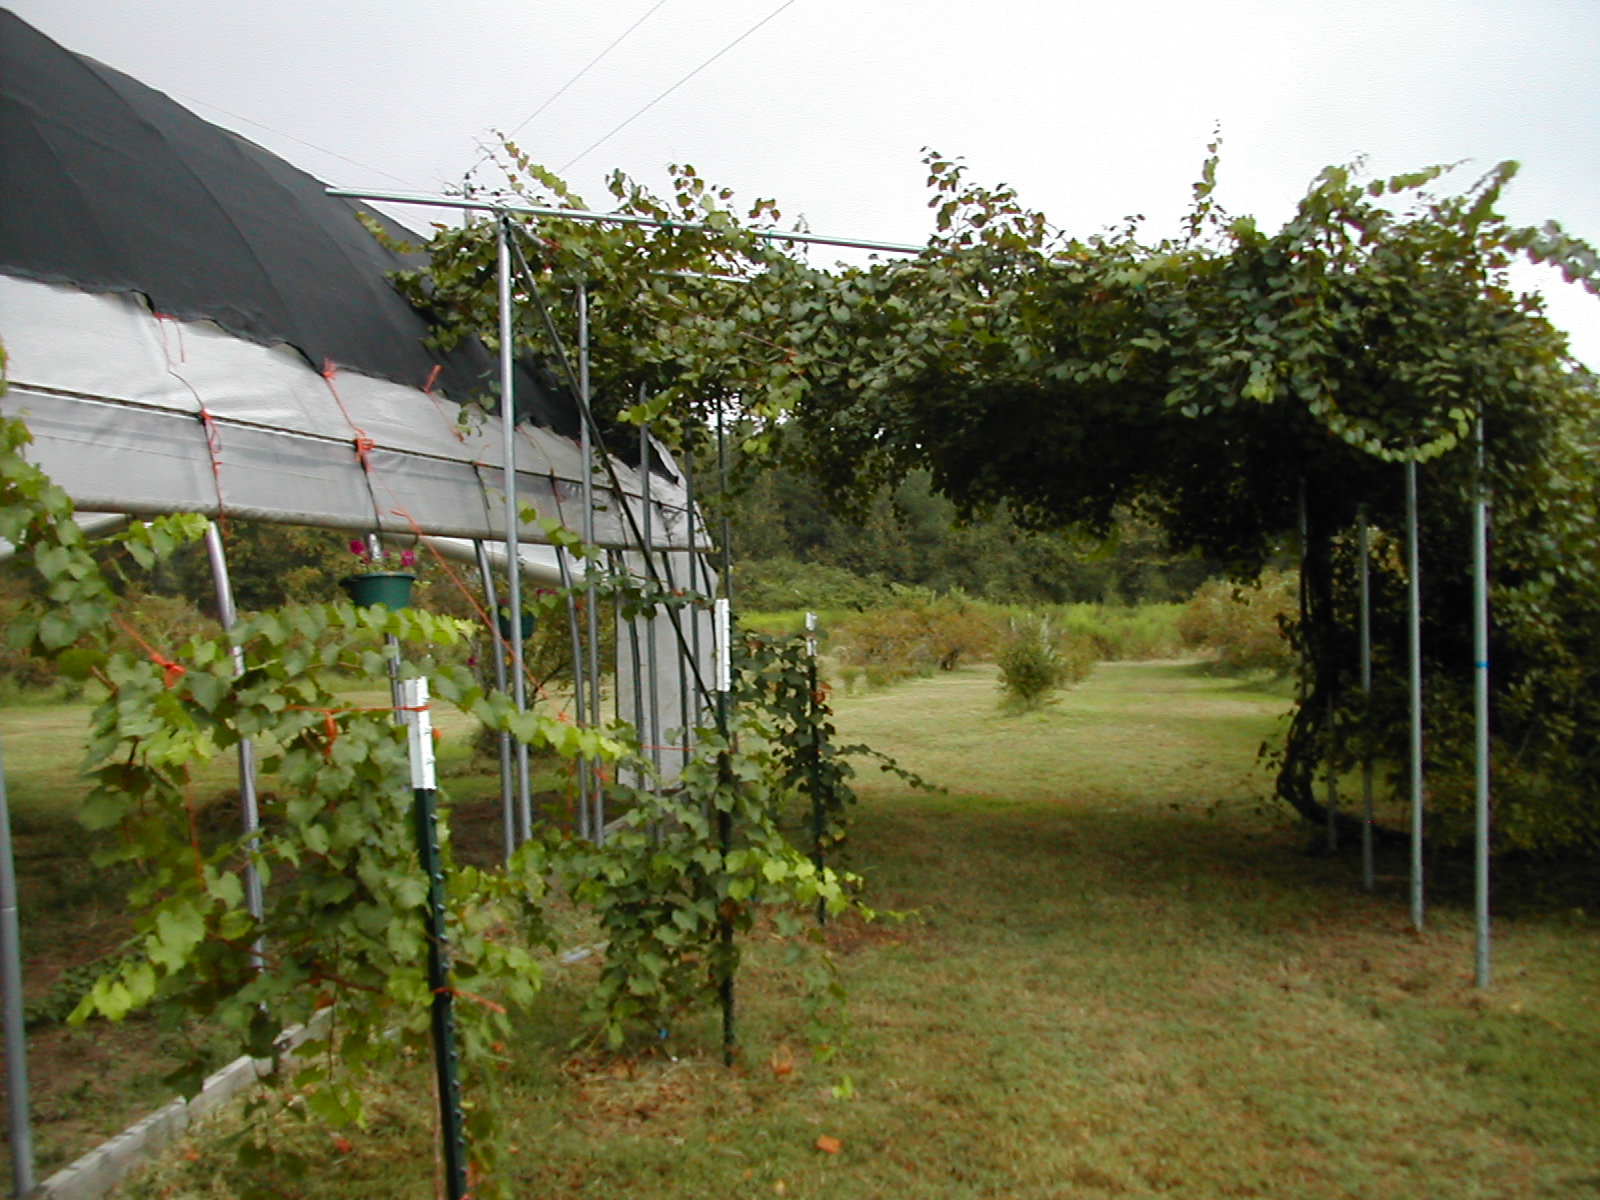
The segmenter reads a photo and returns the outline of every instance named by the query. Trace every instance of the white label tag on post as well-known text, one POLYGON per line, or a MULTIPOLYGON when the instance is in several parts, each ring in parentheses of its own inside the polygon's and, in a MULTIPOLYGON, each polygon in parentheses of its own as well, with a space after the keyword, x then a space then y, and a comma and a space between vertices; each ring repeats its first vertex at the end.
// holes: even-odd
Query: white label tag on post
POLYGON ((727 597, 716 598, 714 610, 714 639, 716 675, 715 690, 722 693, 731 692, 731 607, 727 597))
POLYGON ((413 678, 402 681, 403 715, 407 723, 411 774, 411 784, 414 789, 436 790, 435 756, 427 682, 425 678, 413 678))

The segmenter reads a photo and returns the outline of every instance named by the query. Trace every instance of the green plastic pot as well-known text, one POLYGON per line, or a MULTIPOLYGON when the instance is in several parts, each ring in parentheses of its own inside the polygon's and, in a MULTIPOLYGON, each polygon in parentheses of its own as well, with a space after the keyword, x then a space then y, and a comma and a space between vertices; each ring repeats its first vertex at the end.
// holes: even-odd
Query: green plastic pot
POLYGON ((339 583, 357 607, 380 605, 393 611, 409 607, 415 575, 408 572, 372 572, 342 578, 339 583))
MULTIPOLYGON (((536 615, 533 611, 524 610, 521 615, 520 628, 521 640, 525 641, 532 636, 536 627, 536 615)), ((496 619, 501 638, 509 641, 511 637, 511 623, 507 609, 501 608, 497 615, 496 619)))

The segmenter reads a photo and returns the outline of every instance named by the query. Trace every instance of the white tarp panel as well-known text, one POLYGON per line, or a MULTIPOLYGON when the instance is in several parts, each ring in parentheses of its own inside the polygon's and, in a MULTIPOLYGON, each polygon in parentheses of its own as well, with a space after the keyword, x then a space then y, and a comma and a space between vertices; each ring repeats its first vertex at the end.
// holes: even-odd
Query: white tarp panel
MULTIPOLYGON (((180 322, 156 315, 135 295, 89 295, 73 289, 0 275, 0 339, 6 347, 11 390, 0 406, 27 421, 36 439, 29 455, 86 509, 147 514, 188 511, 345 528, 499 540, 504 537, 502 443, 498 418, 475 414, 470 428, 458 423, 458 405, 425 391, 350 372, 319 373, 287 346, 267 347, 236 338, 207 322, 180 322)), ((573 441, 524 422, 516 433, 516 479, 520 501, 574 529, 580 528, 582 466, 573 441)), ((682 548, 688 529, 682 486, 658 475, 651 480, 652 542, 682 548)), ((623 548, 638 543, 603 472, 595 481, 595 542, 623 548)), ((640 513, 638 472, 617 463, 618 478, 636 516, 640 513)), ((531 543, 546 540, 535 525, 521 535, 531 543)))
MULTIPOLYGON (((634 725, 663 782, 675 781, 685 763, 685 731, 711 723, 714 635, 712 615, 708 604, 682 607, 626 622, 617 632, 616 707, 619 716, 634 725)), ((656 555, 656 571, 666 573, 665 584, 672 590, 709 596, 715 589, 715 581, 701 556, 678 552, 656 555)), ((622 557, 629 570, 638 577, 646 574, 641 555, 629 552, 622 557)), ((697 544, 706 545, 702 535, 697 544)))

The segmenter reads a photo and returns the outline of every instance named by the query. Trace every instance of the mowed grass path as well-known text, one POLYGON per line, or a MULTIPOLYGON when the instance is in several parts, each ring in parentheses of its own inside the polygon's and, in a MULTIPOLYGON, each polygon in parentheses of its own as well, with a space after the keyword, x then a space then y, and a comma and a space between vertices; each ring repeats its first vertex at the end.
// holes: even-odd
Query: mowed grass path
POLYGON ((1435 911, 1428 934, 1413 935, 1400 900, 1362 895, 1351 863, 1307 855, 1308 835, 1257 804, 1269 787, 1251 752, 1273 730, 1284 703, 1174 664, 1103 664, 1089 682, 1042 713, 1011 719, 995 713, 992 680, 976 672, 844 703, 841 726, 953 787, 952 795, 929 799, 874 788, 867 796, 857 842, 879 903, 927 914, 908 941, 851 970, 857 1020, 878 1034, 858 1109, 880 1126, 861 1156, 898 1160, 908 1195, 999 1196, 1523 1197, 1600 1195, 1600 1025, 1590 1012, 1599 943, 1592 920, 1528 920, 1500 925, 1499 984, 1487 995, 1471 989, 1470 923, 1461 911, 1435 911), (927 720, 905 731, 900 706, 913 704, 927 720))
MULTIPOLYGON (((832 931, 851 996, 855 1041, 842 1062, 816 1065, 799 1048, 794 992, 759 947, 740 985, 744 1062, 730 1073, 718 1065, 711 1022, 676 1031, 664 1050, 614 1061, 569 1053, 580 977, 556 973, 542 1011, 528 1019, 500 1101, 513 1121, 515 1194, 530 1197, 817 1197, 896 1200, 1112 1197, 1467 1198, 1582 1197, 1600 1194, 1599 926, 1576 912, 1501 922, 1495 989, 1471 988, 1470 924, 1463 911, 1437 909, 1426 934, 1412 934, 1399 896, 1364 896, 1351 863, 1307 853, 1311 839, 1266 804, 1267 777, 1254 763, 1256 747, 1274 732, 1285 701, 1171 663, 1101 665, 1092 679, 1041 713, 1000 716, 992 671, 976 668, 838 702, 842 738, 867 741, 951 790, 930 796, 870 772, 849 859, 868 879, 868 903, 909 916, 832 931), (819 1134, 839 1139, 838 1154, 816 1148, 819 1134)), ((317 1147, 305 1196, 429 1195, 427 1097, 422 1074, 375 1091, 380 1120, 340 1152, 317 1147)), ((230 1195, 213 1168, 176 1159, 144 1185, 146 1195, 230 1195)), ((223 1152, 200 1142, 201 1164, 223 1152)))

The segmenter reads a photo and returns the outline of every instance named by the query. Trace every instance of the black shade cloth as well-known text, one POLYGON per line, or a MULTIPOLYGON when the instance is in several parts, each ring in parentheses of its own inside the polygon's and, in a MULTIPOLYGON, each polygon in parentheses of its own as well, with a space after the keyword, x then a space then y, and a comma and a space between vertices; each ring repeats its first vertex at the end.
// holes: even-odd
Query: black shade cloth
MULTIPOLYGON (((253 143, 199 118, 169 97, 111 68, 61 47, 6 9, 0 9, 0 273, 74 286, 87 292, 142 292, 158 312, 185 319, 210 319, 233 334, 264 344, 288 343, 320 370, 325 362, 421 389, 440 367, 436 387, 459 401, 491 390, 498 371, 490 355, 475 341, 444 356, 425 347, 428 324, 390 285, 385 274, 407 264, 365 230, 357 214, 365 211, 403 241, 412 235, 382 214, 325 194, 323 183, 253 143)), ((516 382, 519 415, 561 433, 575 435, 579 423, 569 398, 523 369, 516 382)))

